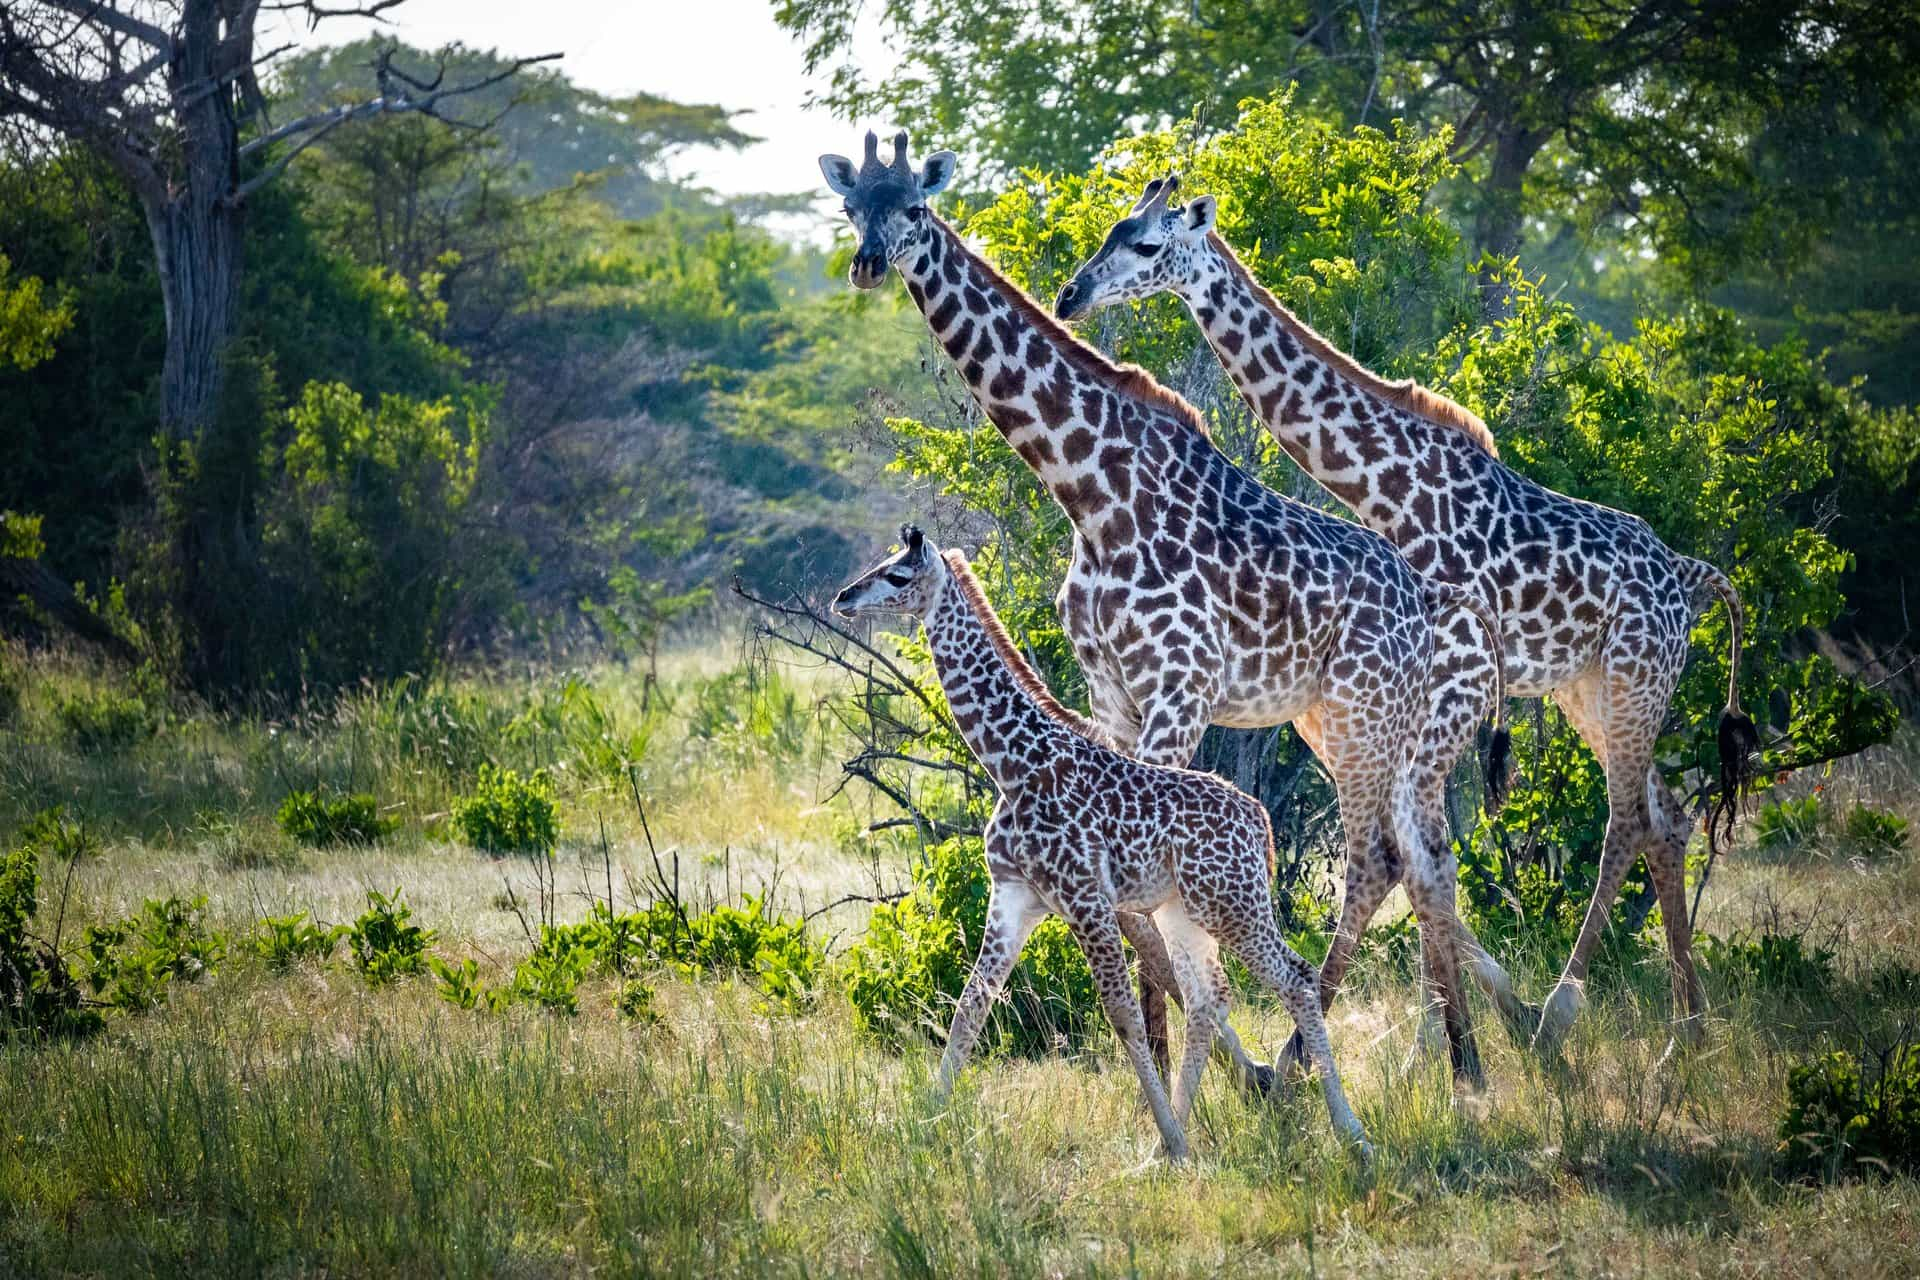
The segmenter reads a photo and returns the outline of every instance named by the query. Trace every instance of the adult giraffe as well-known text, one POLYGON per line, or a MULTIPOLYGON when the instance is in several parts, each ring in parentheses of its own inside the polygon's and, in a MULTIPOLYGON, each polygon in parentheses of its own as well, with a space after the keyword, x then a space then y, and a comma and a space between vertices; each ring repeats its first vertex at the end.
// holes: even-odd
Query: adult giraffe
MULTIPOLYGON (((1706 1005, 1692 959, 1683 856, 1692 822, 1653 767, 1653 748, 1687 657, 1695 596, 1709 586, 1729 608, 1731 638, 1729 689, 1719 728, 1724 803, 1735 803, 1757 735, 1737 702, 1743 616, 1738 594, 1719 569, 1671 551, 1639 517, 1550 491, 1503 465, 1485 423, 1468 410, 1410 381, 1384 381, 1332 347, 1266 290, 1216 231, 1217 202, 1204 195, 1183 207, 1170 204, 1178 178, 1156 179, 1059 294, 1055 312, 1067 321, 1106 305, 1172 291, 1184 301, 1248 404, 1291 458, 1364 522, 1393 540, 1416 571, 1464 587, 1495 609, 1503 639, 1511 693, 1552 697, 1594 752, 1607 776, 1609 817, 1596 888, 1573 951, 1540 1016, 1536 1040, 1544 1048, 1556 1047, 1579 1014, 1589 964, 1632 860, 1643 851, 1663 910, 1679 1034, 1697 1041, 1706 1005)), ((1442 681, 1418 764, 1446 769, 1458 758, 1484 706, 1484 684, 1442 681)), ((1436 667, 1447 672, 1481 661, 1478 639, 1444 628, 1436 667)), ((1421 818, 1429 843, 1446 838, 1437 809, 1421 818)))
MULTIPOLYGON (((1422 585, 1386 538, 1270 492, 1214 448, 1197 411, 1137 368, 1115 364, 1071 334, 967 246, 926 204, 953 176, 953 153, 935 153, 917 174, 906 162, 907 134, 897 135, 891 165, 878 159, 878 138, 868 133, 862 166, 835 154, 820 157, 826 181, 840 196, 859 240, 850 275, 855 287, 877 288, 892 266, 984 412, 1065 510, 1076 530, 1071 562, 1056 605, 1086 679, 1094 717, 1119 749, 1150 763, 1186 767, 1207 724, 1252 727, 1293 722, 1334 779, 1349 853, 1349 883, 1405 879, 1420 923, 1423 959, 1441 1007, 1455 1074, 1478 1083, 1480 1069, 1458 967, 1454 863, 1449 850, 1426 847, 1411 817, 1417 805, 1406 791, 1407 757, 1420 739, 1433 646, 1431 611, 1469 602, 1465 592, 1422 585)), ((1129 915, 1122 925, 1139 954, 1164 1045, 1164 994, 1175 991, 1163 946, 1149 919, 1129 915)), ((1358 935, 1344 919, 1333 945, 1349 952, 1358 935)), ((1261 1081, 1260 1069, 1240 1051, 1235 1060, 1250 1083, 1261 1081)))

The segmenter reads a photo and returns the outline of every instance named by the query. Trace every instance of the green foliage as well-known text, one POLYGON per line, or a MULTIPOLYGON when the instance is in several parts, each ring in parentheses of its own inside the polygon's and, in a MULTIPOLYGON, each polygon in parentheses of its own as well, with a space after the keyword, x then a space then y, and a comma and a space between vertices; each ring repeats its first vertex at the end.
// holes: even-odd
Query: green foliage
POLYGON ((796 688, 775 669, 738 669, 700 680, 693 690, 691 702, 686 711, 688 737, 709 745, 720 755, 737 760, 756 757, 784 760, 795 759, 805 746, 811 720, 796 688))
POLYGON ((1861 1172, 1865 1167, 1892 1174, 1920 1172, 1920 1044, 1906 1043, 1880 1055, 1876 1071, 1865 1071, 1854 1055, 1840 1050, 1791 1068, 1786 1103, 1779 1127, 1780 1149, 1786 1167, 1799 1175, 1833 1177, 1861 1172))
POLYGON ((227 938, 204 924, 205 894, 188 899, 176 896, 146 900, 139 912, 121 922, 88 927, 83 946, 88 962, 85 980, 93 996, 105 1005, 128 1012, 147 1011, 165 1003, 170 985, 177 980, 194 981, 210 973, 227 954, 227 938))
POLYGON ((628 979, 622 983, 616 995, 615 1006, 620 1016, 643 1026, 655 1025, 661 1020, 654 1004, 656 993, 651 985, 638 979, 628 979))
POLYGON ((588 778, 617 782, 625 777, 629 766, 645 759, 654 726, 649 722, 630 732, 623 732, 599 695, 581 674, 568 673, 557 682, 542 685, 528 705, 506 725, 500 736, 503 743, 549 759, 564 756, 588 778))
POLYGON ((305 912, 287 915, 264 917, 250 944, 255 953, 274 971, 286 971, 304 960, 325 961, 331 957, 340 939, 348 933, 348 926, 325 927, 307 920, 305 912))
POLYGON ((460 1009, 471 1010, 495 1007, 503 993, 489 991, 479 982, 477 962, 468 957, 457 964, 451 964, 440 956, 429 954, 426 963, 437 979, 436 991, 440 998, 460 1009))
POLYGON ((464 515, 473 495, 489 421, 489 403, 480 395, 426 401, 395 393, 381 396, 376 409, 345 383, 309 383, 287 413, 287 439, 265 461, 272 486, 262 509, 261 568, 272 583, 273 616, 260 622, 292 665, 263 674, 282 689, 305 683, 329 689, 366 676, 382 679, 432 668, 447 638, 453 602, 462 585, 463 565, 479 564, 464 515))
POLYGON ((559 825, 554 785, 544 768, 523 779, 517 771, 483 764, 478 771, 474 790, 454 803, 453 823, 469 845, 495 854, 522 853, 547 854, 558 841, 559 825))
POLYGON ((1785 990, 1824 991, 1831 980, 1836 957, 1833 951, 1809 943, 1803 935, 1768 932, 1738 934, 1725 938, 1703 932, 1696 935, 1697 953, 1707 969, 1732 983, 1769 991, 1785 990))
POLYGON ((1910 824, 1906 819, 1891 811, 1861 804, 1848 810, 1843 829, 1847 840, 1861 852, 1874 855, 1894 854, 1907 849, 1910 824))
POLYGON ((796 1013, 810 1006, 826 970, 825 953, 808 935, 803 921, 772 915, 762 899, 749 896, 741 906, 719 905, 691 914, 670 901, 659 901, 640 911, 620 915, 597 903, 588 919, 575 925, 544 925, 534 953, 517 968, 511 988, 515 996, 570 1014, 578 1009, 574 990, 583 977, 605 975, 629 978, 633 967, 645 963, 666 964, 691 977, 709 973, 737 974, 756 984, 773 1008, 796 1013))
POLYGON ((88 840, 82 832, 65 824, 57 813, 47 812, 30 822, 18 845, 0 856, 0 1034, 80 1035, 99 1028, 99 1014, 83 1006, 81 991, 56 947, 36 937, 31 930, 38 909, 39 861, 51 841, 65 845, 68 858, 77 857, 88 840))
MULTIPOLYGON (((875 907, 865 936, 847 952, 841 973, 860 1028, 892 1045, 943 1036, 983 939, 991 888, 979 839, 958 836, 929 848, 914 866, 912 891, 901 902, 875 907)), ((981 1043, 1021 1054, 1040 1054, 1083 1041, 1099 1017, 1100 1002, 1084 957, 1062 921, 1049 918, 1033 932, 1009 981, 1007 1003, 997 1006, 981 1043)))
POLYGON ((56 715, 76 749, 86 754, 102 754, 125 750, 159 733, 163 719, 151 693, 138 687, 126 691, 107 686, 89 686, 60 698, 55 707, 56 715))
POLYGON ((428 948, 436 937, 433 931, 411 923, 411 912, 397 887, 390 896, 369 890, 369 907, 345 933, 354 964, 372 986, 384 985, 399 978, 424 972, 427 968, 428 948))
POLYGON ((317 847, 345 844, 364 845, 375 843, 399 827, 397 820, 381 818, 377 800, 369 793, 334 794, 294 789, 278 809, 277 820, 283 832, 301 843, 317 847))
POLYGON ((9 725, 18 715, 24 700, 25 680, 19 664, 8 646, 0 642, 0 728, 9 725))
POLYGON ((1796 800, 1789 798, 1771 801, 1763 805, 1755 817, 1753 827, 1755 843, 1761 848, 1781 849, 1800 845, 1816 837, 1828 824, 1829 816, 1820 793, 1810 793, 1796 800))
POLYGON ((0 366, 10 365, 19 370, 28 370, 52 356, 55 341, 72 326, 74 315, 71 297, 61 296, 50 304, 45 299, 44 280, 29 275, 10 282, 12 265, 5 253, 0 253, 0 366))

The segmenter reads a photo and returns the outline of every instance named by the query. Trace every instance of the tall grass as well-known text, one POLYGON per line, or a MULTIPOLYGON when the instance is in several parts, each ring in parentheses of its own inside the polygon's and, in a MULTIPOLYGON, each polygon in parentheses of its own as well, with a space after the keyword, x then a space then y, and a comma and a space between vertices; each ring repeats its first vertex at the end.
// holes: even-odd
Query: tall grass
MULTIPOLYGON (((746 981, 655 972, 657 1025, 620 1018, 611 979, 582 985, 579 1017, 456 1010, 420 978, 373 990, 341 959, 272 965, 239 945, 212 979, 174 986, 167 1006, 76 1042, 0 1041, 0 1275, 832 1274, 979 1276, 1306 1274, 1920 1273, 1920 1183, 1893 1176, 1817 1186, 1785 1180, 1774 1152, 1786 1072, 1809 1053, 1911 1035, 1920 988, 1920 860, 1912 851, 1857 856, 1841 835, 1783 852, 1737 851, 1717 869, 1700 923, 1714 933, 1796 933, 1834 956, 1814 980, 1764 981, 1729 958, 1704 974, 1713 1010, 1705 1049, 1669 1053, 1664 952, 1609 961, 1561 1063, 1544 1066, 1480 1018, 1490 1091, 1456 1095, 1442 1061, 1413 1055, 1412 975, 1403 949, 1368 948, 1331 1020, 1349 1090, 1379 1154, 1363 1169, 1333 1140, 1315 1089, 1268 1104, 1238 1097, 1214 1070, 1195 1111, 1193 1165, 1166 1168, 1124 1060, 1100 1034, 1072 1057, 982 1061, 945 1106, 931 1096, 932 1048, 891 1052, 862 1037, 832 984, 803 1016, 777 1015, 746 981)), ((370 889, 403 885, 417 921, 499 977, 528 946, 501 881, 525 897, 531 863, 483 855, 450 839, 444 816, 481 760, 555 772, 567 833, 545 881, 563 918, 675 857, 690 897, 765 883, 815 903, 871 884, 853 813, 821 802, 836 780, 833 731, 810 720, 804 679, 755 706, 756 687, 705 655, 667 666, 664 704, 641 713, 638 677, 606 669, 579 676, 595 711, 562 678, 493 674, 351 697, 321 713, 222 720, 177 707, 160 739, 117 753, 82 753, 60 738, 55 699, 100 677, 74 662, 47 663, 0 737, 0 837, 53 801, 106 836, 106 850, 77 864, 68 928, 131 911, 146 895, 208 893, 211 921, 238 933, 269 913, 350 920, 370 889), (372 848, 297 849, 271 818, 290 787, 371 790, 401 831, 372 848)), ((1857 795, 1915 817, 1916 741, 1911 734, 1863 765, 1857 795)), ((1244 1039, 1271 1052, 1291 1027, 1259 1002, 1235 1011, 1244 1039)), ((1553 958, 1519 956, 1514 976, 1531 994, 1545 991, 1553 958)), ((823 938, 858 930, 857 905, 814 922, 823 938)))

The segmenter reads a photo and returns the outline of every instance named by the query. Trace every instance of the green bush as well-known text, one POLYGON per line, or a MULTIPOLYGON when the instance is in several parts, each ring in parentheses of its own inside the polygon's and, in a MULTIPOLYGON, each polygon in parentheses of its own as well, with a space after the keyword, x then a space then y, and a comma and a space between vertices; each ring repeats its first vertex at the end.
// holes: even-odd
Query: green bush
POLYGON ((1831 980, 1836 957, 1833 951, 1809 944, 1802 935, 1765 932, 1752 935, 1735 934, 1727 939, 1703 932, 1695 936, 1697 951, 1706 969, 1732 982, 1764 990, 1824 988, 1831 980))
POLYGON ((425 972, 428 966, 427 949, 434 940, 434 932, 411 923, 411 910, 404 903, 400 889, 396 888, 390 896, 369 890, 369 909, 358 918, 345 934, 354 963, 371 985, 380 986, 399 978, 425 972))
POLYGON ((635 913, 617 914, 597 903, 587 920, 572 925, 544 926, 534 953, 517 968, 512 987, 515 997, 573 1013, 572 990, 587 975, 629 977, 636 966, 647 963, 667 964, 686 974, 734 973, 753 981, 774 1008, 794 1013, 810 1006, 827 967, 824 952, 809 936, 801 920, 773 915, 761 899, 749 896, 742 906, 719 905, 703 912, 684 913, 671 902, 661 901, 635 913))
POLYGON ((101 754, 124 750, 155 735, 160 728, 160 718, 146 699, 138 693, 127 693, 112 689, 90 689, 61 698, 56 705, 56 714, 76 749, 87 754, 101 754))
MULTIPOLYGON (((860 1027, 895 1046, 924 1037, 937 1041, 945 1035, 956 1002, 971 971, 985 928, 990 886, 980 842, 974 837, 955 837, 930 848, 915 865, 911 892, 901 902, 876 907, 864 938, 848 951, 841 973, 860 1027)), ((1033 932, 1009 981, 1006 1003, 997 1004, 981 1043, 1023 1054, 1038 1054, 1084 1040, 1102 1008, 1085 959, 1063 921, 1049 917, 1033 932)))
POLYGON ((307 921, 305 912, 276 917, 265 917, 251 942, 252 949, 272 970, 285 971, 304 959, 323 960, 330 958, 338 942, 348 931, 346 926, 325 927, 307 921))
POLYGON ((210 973, 227 954, 226 936, 204 925, 205 895, 187 899, 175 896, 145 900, 140 911, 122 922, 88 928, 83 948, 90 962, 86 980, 94 996, 103 1004, 129 1012, 146 1011, 165 1003, 170 985, 176 980, 194 981, 210 973))
POLYGON ((472 793, 454 802, 453 822, 469 845, 494 853, 548 853, 558 841, 558 821, 554 786, 546 770, 537 770, 525 780, 515 771, 482 764, 472 793))
POLYGON ((81 992, 59 952, 33 934, 32 926, 38 907, 39 860, 43 849, 43 833, 59 823, 56 815, 44 814, 31 825, 20 845, 0 856, 0 1032, 65 1035, 82 1034, 102 1025, 98 1013, 84 1006, 81 992))
POLYGON ((380 817, 376 799, 370 793, 331 794, 294 789, 283 802, 277 816, 281 829, 296 840, 307 845, 321 847, 344 844, 365 845, 374 843, 398 828, 398 821, 380 817))
POLYGON ((660 1022, 660 1016, 654 1006, 655 992, 652 986, 640 979, 629 979, 622 983, 616 995, 615 1006, 621 1016, 642 1025, 651 1026, 660 1022))
POLYGON ((1815 792, 1801 798, 1770 801, 1762 806, 1755 818, 1753 830, 1756 844, 1762 848, 1778 850, 1800 845, 1818 836, 1828 823, 1829 817, 1821 796, 1815 792))
POLYGON ((1882 1056, 1876 1071, 1866 1072, 1852 1054, 1839 1050, 1790 1069, 1786 1105, 1779 1129, 1780 1151, 1786 1165, 1798 1175, 1831 1177, 1860 1171, 1863 1166, 1887 1173, 1920 1173, 1920 1044, 1907 1043, 1882 1056))
POLYGON ((1859 804, 1848 811, 1844 826, 1844 832, 1849 842, 1861 852, 1874 855, 1896 854, 1907 847, 1909 824, 1905 819, 1889 811, 1859 804))

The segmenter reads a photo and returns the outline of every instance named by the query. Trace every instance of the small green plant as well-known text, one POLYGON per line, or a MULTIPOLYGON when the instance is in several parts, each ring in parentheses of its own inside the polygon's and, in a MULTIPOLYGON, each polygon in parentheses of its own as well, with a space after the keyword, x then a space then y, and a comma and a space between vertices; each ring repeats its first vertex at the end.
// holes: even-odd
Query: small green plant
POLYGON ((1766 932, 1748 935, 1737 933, 1725 939, 1703 932, 1696 936, 1697 950, 1707 969, 1735 983, 1765 990, 1822 988, 1832 979, 1835 952, 1808 943, 1803 935, 1766 932))
POLYGON ((1863 1166, 1887 1173, 1920 1172, 1920 1043, 1905 1043, 1881 1056, 1874 1071, 1865 1071, 1853 1054, 1839 1050, 1790 1069, 1786 1105, 1779 1129, 1781 1156, 1790 1169, 1801 1176, 1830 1177, 1859 1172, 1863 1166))
POLYGON ((578 988, 593 961, 589 952, 578 948, 551 949, 543 946, 517 966, 510 991, 514 999, 537 1005, 550 1012, 572 1016, 578 1012, 578 988))
POLYGON ((1844 832, 1849 843, 1862 853, 1878 856, 1899 853, 1907 847, 1909 823, 1894 812, 1865 805, 1857 805, 1848 811, 1844 825, 1844 832))
POLYGON ((88 928, 83 946, 89 962, 86 980, 94 996, 103 1004, 129 1012, 146 1011, 165 1003, 170 985, 176 980, 195 981, 211 972, 227 954, 226 935, 208 928, 204 921, 206 898, 202 895, 189 899, 176 896, 145 900, 140 911, 123 921, 88 928))
POLYGON ((1821 796, 1817 793, 1811 793, 1801 798, 1771 801, 1762 806, 1754 821, 1754 837, 1757 845, 1765 849, 1779 850, 1802 844, 1816 837, 1826 825, 1828 816, 1821 796))
POLYGON ((369 890, 369 907, 347 931, 346 936, 354 963, 371 985, 380 986, 405 976, 416 975, 427 970, 427 950, 436 936, 433 931, 411 923, 411 910, 404 902, 401 889, 396 888, 390 896, 369 890))
POLYGON ((308 921, 305 912, 290 915, 263 918, 260 927, 251 940, 251 948, 274 971, 285 971, 304 960, 324 961, 331 957, 339 941, 347 932, 347 926, 324 927, 308 921))
POLYGON ((440 998, 459 1008, 468 1010, 485 1009, 499 1011, 511 1000, 511 992, 501 988, 488 989, 480 983, 478 964, 470 957, 454 965, 436 955, 428 955, 427 965, 438 981, 436 990, 440 998))
POLYGON ((622 983, 616 995, 615 1008, 621 1016, 642 1025, 649 1026, 658 1024, 661 1020, 654 1003, 656 994, 652 986, 640 979, 628 979, 622 983))
POLYGON ((373 844, 398 828, 398 821, 380 817, 376 799, 370 793, 329 794, 294 789, 283 802, 276 816, 281 829, 300 843, 317 847, 373 844))
POLYGON ((469 845, 493 853, 549 853, 558 840, 558 820, 554 785, 545 770, 537 770, 525 780, 515 771, 482 764, 472 793, 456 801, 453 812, 454 824, 469 845))

